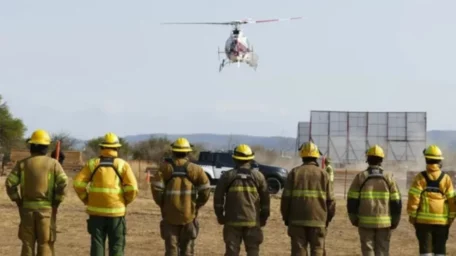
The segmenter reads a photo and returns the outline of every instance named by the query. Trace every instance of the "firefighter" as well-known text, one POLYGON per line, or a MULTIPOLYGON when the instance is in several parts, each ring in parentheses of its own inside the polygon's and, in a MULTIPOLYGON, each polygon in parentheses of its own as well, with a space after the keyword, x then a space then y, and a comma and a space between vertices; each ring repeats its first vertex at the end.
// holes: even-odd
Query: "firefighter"
POLYGON ((329 176, 330 181, 333 182, 334 182, 334 170, 332 166, 331 165, 331 160, 328 156, 326 159, 325 157, 325 165, 326 165, 325 169, 329 176))
POLYGON ((40 129, 33 132, 32 137, 27 141, 30 145, 30 156, 17 162, 7 178, 6 183, 6 190, 9 198, 17 204, 20 213, 19 238, 22 242, 21 256, 51 256, 55 255, 54 248, 54 243, 56 239, 56 217, 53 213, 53 209, 57 209, 66 196, 67 192, 68 178, 62 167, 56 160, 46 156, 51 140, 49 133, 40 129), (18 191, 18 186, 20 186, 20 194, 18 191))
POLYGON ((307 255, 307 244, 310 243, 311 255, 318 256, 324 255, 325 251, 325 243, 326 229, 329 223, 335 215, 335 200, 333 186, 329 179, 329 175, 320 167, 317 161, 321 154, 316 145, 311 142, 306 142, 300 148, 300 157, 302 158, 303 164, 292 169, 288 175, 281 200, 281 214, 286 226, 288 226, 288 234, 291 239, 291 255, 296 256, 307 255))
POLYGON ((270 199, 266 180, 262 173, 257 169, 252 169, 251 162, 254 158, 254 153, 248 145, 244 144, 240 144, 234 150, 232 157, 235 163, 235 168, 228 171, 224 172, 217 184, 214 195, 214 210, 219 224, 224 225, 223 232, 223 238, 226 245, 225 256, 238 256, 240 253, 240 247, 243 240, 247 256, 259 256, 259 249, 260 245, 263 241, 263 232, 261 228, 265 226, 270 214, 270 199))
POLYGON ((151 177, 151 191, 155 202, 161 209, 162 219, 160 223, 160 234, 165 243, 165 255, 168 256, 194 255, 194 251, 195 241, 199 233, 199 225, 197 217, 199 210, 206 204, 209 199, 210 193, 210 181, 202 168, 198 165, 190 162, 188 154, 193 151, 192 146, 186 138, 179 138, 171 144, 172 157, 167 159, 161 164, 157 173, 151 177))
POLYGON ((400 192, 395 179, 392 174, 386 174, 381 164, 384 158, 384 151, 380 146, 374 145, 366 151, 366 154, 368 166, 366 170, 357 174, 353 180, 350 186, 347 197, 347 208, 350 222, 356 227, 358 227, 362 254, 363 256, 378 255, 389 255, 390 241, 392 230, 396 229, 399 224, 402 208, 402 204, 400 192))
POLYGON ((414 225, 419 245, 419 251, 420 255, 446 255, 446 244, 449 234, 449 229, 456 215, 455 190, 454 192, 451 176, 441 170, 441 161, 444 159, 441 151, 437 145, 430 145, 427 149, 423 150, 424 157, 426 162, 426 170, 423 171, 416 175, 408 193, 408 198, 407 209, 409 216, 409 222, 414 225))
POLYGON ((125 216, 127 206, 135 200, 138 192, 137 181, 129 163, 117 155, 121 145, 116 134, 110 132, 104 135, 103 141, 99 144, 100 150, 100 156, 90 159, 75 177, 73 187, 79 198, 87 207, 86 211, 89 216, 87 223, 87 228, 88 232, 91 236, 91 241, 90 256, 105 255, 105 242, 107 237, 109 241, 109 255, 115 255, 124 256, 126 241, 126 223, 125 216))

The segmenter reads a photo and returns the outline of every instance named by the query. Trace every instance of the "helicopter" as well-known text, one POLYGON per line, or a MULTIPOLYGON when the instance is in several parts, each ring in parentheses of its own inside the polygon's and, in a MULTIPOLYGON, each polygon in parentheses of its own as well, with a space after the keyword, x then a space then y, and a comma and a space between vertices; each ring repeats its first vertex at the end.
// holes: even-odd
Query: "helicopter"
POLYGON ((254 52, 253 45, 249 41, 240 28, 241 25, 245 24, 264 23, 271 22, 288 21, 293 20, 302 19, 302 17, 291 17, 293 18, 281 19, 276 19, 254 20, 250 19, 239 20, 224 22, 166 22, 160 24, 182 24, 205 25, 229 25, 233 27, 230 35, 225 43, 224 50, 222 51, 218 47, 218 56, 220 62, 220 54, 225 54, 226 58, 223 59, 219 66, 219 73, 227 65, 236 63, 239 69, 241 63, 244 63, 256 70, 258 66, 258 62, 259 56, 254 52))

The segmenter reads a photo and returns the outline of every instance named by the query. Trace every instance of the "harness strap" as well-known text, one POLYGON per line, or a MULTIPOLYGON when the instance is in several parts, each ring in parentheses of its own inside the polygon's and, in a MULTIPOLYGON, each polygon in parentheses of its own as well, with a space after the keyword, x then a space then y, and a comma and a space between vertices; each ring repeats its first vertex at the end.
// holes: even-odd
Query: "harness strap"
POLYGON ((91 182, 97 170, 101 167, 109 167, 113 168, 121 183, 122 185, 123 183, 123 181, 121 176, 117 169, 114 165, 114 160, 115 162, 116 157, 106 157, 100 156, 100 161, 96 168, 92 171, 89 181, 90 182, 91 182))
MULTIPOLYGON (((368 175, 361 185, 358 192, 359 192, 363 191, 362 190, 367 181, 371 179, 381 179, 387 184, 389 193, 391 190, 391 185, 390 183, 385 177, 382 170, 378 168, 370 168, 366 171, 368 171, 368 175)), ((359 194, 359 200, 361 196, 361 195, 360 192, 359 194)))
POLYGON ((189 164, 188 160, 187 162, 186 162, 181 166, 176 166, 176 165, 172 159, 166 159, 166 163, 167 162, 172 165, 173 170, 171 176, 164 182, 165 184, 165 190, 167 186, 167 185, 173 178, 178 177, 183 177, 190 181, 192 184, 194 188, 195 186, 195 185, 188 175, 188 171, 187 168, 189 164))
POLYGON ((443 195, 446 195, 440 190, 440 186, 439 185, 443 178, 445 174, 443 171, 441 173, 437 179, 438 180, 430 180, 429 175, 428 177, 427 171, 422 171, 421 173, 424 178, 425 178, 426 182, 426 186, 422 193, 426 191, 429 192, 434 192, 439 193, 443 195))
POLYGON ((243 180, 247 180, 246 179, 252 182, 256 188, 258 190, 259 190, 259 186, 250 173, 252 169, 244 168, 240 168, 235 170, 236 175, 231 180, 226 188, 226 192, 228 192, 229 189, 235 181, 239 179, 243 180))

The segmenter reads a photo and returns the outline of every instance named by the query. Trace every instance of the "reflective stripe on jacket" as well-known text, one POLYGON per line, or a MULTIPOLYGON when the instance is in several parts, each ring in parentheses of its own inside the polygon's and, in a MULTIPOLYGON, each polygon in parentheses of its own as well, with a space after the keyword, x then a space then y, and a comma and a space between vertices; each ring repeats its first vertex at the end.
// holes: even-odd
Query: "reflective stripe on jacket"
POLYGON ((155 202, 161 209, 163 219, 169 223, 175 225, 183 225, 192 222, 196 216, 199 208, 206 204, 210 196, 210 182, 204 171, 199 165, 192 163, 186 158, 171 159, 178 168, 188 163, 186 171, 188 176, 175 177, 172 179, 174 170, 171 164, 167 162, 162 163, 158 172, 151 177, 151 191, 155 202))
POLYGON ((385 228, 398 225, 400 220, 402 205, 400 191, 392 174, 385 174, 383 170, 380 166, 369 166, 368 169, 357 174, 353 180, 350 186, 347 197, 347 209, 351 223, 359 227, 370 228, 385 228))
POLYGON ((217 218, 225 220, 225 225, 244 227, 251 227, 260 226, 261 221, 266 221, 270 214, 270 200, 267 183, 263 174, 256 169, 250 169, 250 164, 245 164, 244 166, 224 172, 217 184, 214 194, 214 210, 217 218))
MULTIPOLYGON (((432 192, 424 191, 426 184, 426 180, 420 172, 416 176, 409 190, 407 208, 408 213, 411 217, 416 218, 416 223, 427 224, 447 225, 449 223, 449 219, 454 219, 456 216, 456 209, 455 194, 451 177, 447 174, 445 174, 439 185, 440 190, 444 195, 437 192, 432 192)), ((436 164, 431 165, 427 165, 426 170, 430 180, 437 180, 441 173, 440 167, 436 164)))
POLYGON ((22 208, 39 210, 50 209, 54 206, 58 206, 63 201, 67 191, 67 186, 68 178, 59 162, 54 159, 44 155, 33 155, 17 162, 15 166, 8 176, 5 183, 8 196, 13 201, 22 202, 22 208), (19 195, 18 187, 20 187, 20 193, 19 195))
POLYGON ((283 220, 291 225, 314 227, 325 227, 335 215, 335 200, 333 186, 329 179, 328 173, 316 165, 316 163, 310 162, 294 168, 288 174, 281 200, 281 212, 283 220))
POLYGON ((87 213, 90 215, 113 217, 125 216, 126 212, 126 206, 135 200, 138 192, 137 182, 134 174, 128 162, 120 158, 117 158, 117 154, 116 150, 105 149, 101 150, 101 157, 116 157, 113 164, 116 167, 121 179, 117 175, 115 170, 111 167, 105 166, 100 166, 94 175, 90 183, 92 173, 100 163, 100 158, 94 158, 90 159, 79 173, 75 177, 73 183, 73 187, 81 201, 87 206, 87 213))

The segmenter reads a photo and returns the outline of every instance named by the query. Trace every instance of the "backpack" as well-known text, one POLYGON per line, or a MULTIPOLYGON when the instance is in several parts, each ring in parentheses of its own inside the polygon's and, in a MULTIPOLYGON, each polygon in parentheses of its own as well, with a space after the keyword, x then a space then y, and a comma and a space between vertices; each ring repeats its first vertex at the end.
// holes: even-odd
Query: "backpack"
POLYGON ((115 166, 114 167, 114 162, 116 158, 117 157, 106 157, 100 156, 100 161, 98 165, 92 172, 90 177, 89 182, 91 182, 97 170, 101 167, 109 167, 113 168, 120 181, 121 184, 123 184, 123 181, 121 176, 119 172, 115 166))

